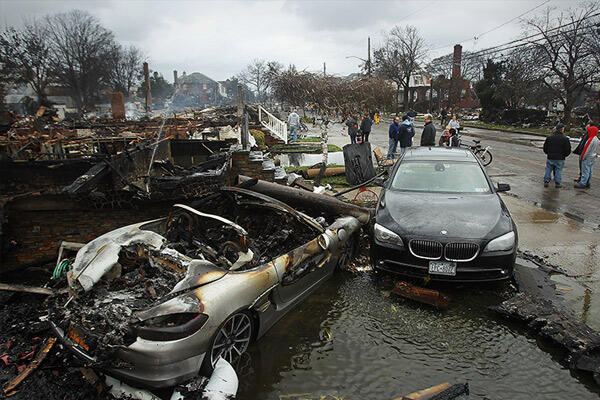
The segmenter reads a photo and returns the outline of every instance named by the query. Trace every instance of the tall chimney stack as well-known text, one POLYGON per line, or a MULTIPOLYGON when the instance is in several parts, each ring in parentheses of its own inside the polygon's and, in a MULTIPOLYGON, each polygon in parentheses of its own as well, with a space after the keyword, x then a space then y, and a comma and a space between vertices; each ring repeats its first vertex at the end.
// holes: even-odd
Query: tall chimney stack
POLYGON ((149 66, 147 62, 143 62, 144 80, 144 86, 146 94, 145 99, 145 106, 146 112, 151 111, 152 107, 152 103, 151 88, 150 79, 149 66))
POLYGON ((461 65, 462 51, 462 47, 459 43, 454 46, 453 60, 452 69, 452 79, 457 79, 461 77, 461 65))
POLYGON ((174 81, 174 87, 177 87, 178 79, 178 74, 177 70, 175 70, 173 71, 174 81))

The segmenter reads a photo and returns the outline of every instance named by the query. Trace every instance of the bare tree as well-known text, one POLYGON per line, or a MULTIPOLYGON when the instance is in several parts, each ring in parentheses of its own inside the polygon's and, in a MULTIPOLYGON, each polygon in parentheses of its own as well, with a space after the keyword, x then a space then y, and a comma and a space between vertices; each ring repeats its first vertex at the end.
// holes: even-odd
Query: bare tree
POLYGON ((41 20, 34 20, 26 23, 22 29, 8 28, 0 35, 1 57, 1 62, 9 69, 13 71, 14 82, 28 84, 34 91, 37 97, 38 103, 43 104, 47 103, 46 89, 51 80, 50 64, 48 60, 50 52, 50 44, 47 38, 48 31, 45 23, 41 20))
POLYGON ((115 49, 114 59, 111 72, 111 86, 114 91, 120 91, 128 98, 134 85, 141 80, 143 74, 142 65, 145 60, 144 56, 140 49, 132 45, 126 48, 119 46, 115 49))
POLYGON ((273 75, 272 68, 278 68, 282 64, 270 62, 259 59, 255 59, 238 75, 239 80, 250 87, 256 94, 257 101, 263 101, 264 96, 271 84, 273 75))
POLYGON ((538 34, 535 39, 529 39, 530 46, 534 51, 539 62, 537 66, 542 82, 551 90, 564 106, 564 123, 569 127, 571 122, 571 115, 577 95, 587 85, 591 84, 597 67, 593 61, 594 55, 588 43, 590 31, 591 17, 598 12, 600 7, 597 2, 591 2, 579 8, 571 9, 553 18, 551 8, 547 10, 544 16, 527 20, 526 25, 530 33, 538 34))
POLYGON ((424 40, 420 35, 416 27, 412 26, 408 26, 404 27, 396 26, 387 35, 383 45, 374 51, 374 65, 376 73, 383 78, 392 80, 397 85, 398 91, 403 88, 403 101, 404 109, 408 108, 410 77, 414 74, 419 71, 427 53, 427 48, 424 40))
MULTIPOLYGON (((466 51, 462 53, 461 64, 461 74, 463 78, 472 82, 476 82, 480 80, 482 76, 482 71, 486 61, 485 57, 476 53, 466 51)), ((425 68, 426 71, 434 76, 438 76, 442 75, 450 79, 452 72, 453 58, 453 54, 451 53, 446 55, 436 58, 429 62, 425 68)))
POLYGON ((48 38, 50 42, 50 62, 57 81, 70 89, 72 97, 80 111, 94 105, 100 90, 110 85, 110 78, 111 62, 114 58, 116 44, 112 33, 103 27, 96 18, 85 12, 78 10, 68 12, 45 17, 48 25, 48 38))

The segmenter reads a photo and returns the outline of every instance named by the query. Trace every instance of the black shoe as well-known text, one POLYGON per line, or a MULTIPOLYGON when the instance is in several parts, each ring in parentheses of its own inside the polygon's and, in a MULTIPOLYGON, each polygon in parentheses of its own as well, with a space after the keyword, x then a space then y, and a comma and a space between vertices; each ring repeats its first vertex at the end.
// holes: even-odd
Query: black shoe
POLYGON ((562 188, 562 184, 558 183, 555 183, 555 188, 562 188))
POLYGON ((549 186, 549 182, 544 181, 546 182, 544 182, 544 187, 548 187, 549 186))

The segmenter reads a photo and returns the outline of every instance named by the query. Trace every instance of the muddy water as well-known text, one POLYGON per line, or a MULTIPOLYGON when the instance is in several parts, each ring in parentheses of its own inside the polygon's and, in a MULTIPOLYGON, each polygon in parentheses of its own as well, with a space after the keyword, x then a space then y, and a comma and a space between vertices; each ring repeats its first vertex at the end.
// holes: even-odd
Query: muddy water
POLYGON ((392 399, 414 391, 444 382, 469 382, 472 399, 556 399, 560 398, 597 399, 598 393, 587 377, 575 377, 558 362, 562 355, 544 347, 517 326, 500 319, 486 309, 488 305, 499 303, 500 299, 494 292, 471 289, 445 290, 454 298, 450 309, 441 311, 404 300, 388 293, 389 288, 369 274, 361 275, 338 273, 315 293, 279 322, 251 348, 240 375, 239 399, 392 399))

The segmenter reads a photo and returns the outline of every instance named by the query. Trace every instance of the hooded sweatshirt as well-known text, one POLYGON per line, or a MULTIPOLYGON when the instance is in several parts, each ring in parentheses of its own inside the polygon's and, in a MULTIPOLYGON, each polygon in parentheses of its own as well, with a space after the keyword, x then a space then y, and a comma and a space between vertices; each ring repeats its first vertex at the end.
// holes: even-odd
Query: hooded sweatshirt
POLYGON ((412 139, 415 133, 411 123, 409 119, 405 119, 402 123, 399 130, 399 141, 401 148, 410 147, 412 146, 412 139))
POLYGON ((581 155, 581 160, 588 159, 596 157, 600 145, 600 141, 597 136, 598 134, 598 128, 594 126, 588 126, 588 139, 585 145, 581 155))

